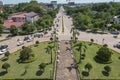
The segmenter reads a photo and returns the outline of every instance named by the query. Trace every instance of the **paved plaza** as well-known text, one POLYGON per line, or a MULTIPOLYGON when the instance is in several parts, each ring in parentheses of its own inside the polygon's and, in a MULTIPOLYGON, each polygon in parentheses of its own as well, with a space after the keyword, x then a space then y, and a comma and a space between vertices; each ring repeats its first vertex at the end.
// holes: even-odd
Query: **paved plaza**
POLYGON ((74 59, 73 58, 73 54, 71 53, 71 49, 70 44, 65 44, 65 41, 61 41, 59 47, 60 45, 60 54, 59 52, 57 56, 58 58, 57 67, 56 80, 78 80, 76 70, 74 65, 75 65, 74 59))

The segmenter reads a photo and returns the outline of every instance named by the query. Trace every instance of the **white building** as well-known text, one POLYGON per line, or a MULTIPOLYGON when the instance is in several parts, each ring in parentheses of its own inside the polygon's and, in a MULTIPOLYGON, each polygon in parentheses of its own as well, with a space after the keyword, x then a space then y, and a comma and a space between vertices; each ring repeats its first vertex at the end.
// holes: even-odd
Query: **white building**
POLYGON ((27 14, 26 17, 26 21, 29 22, 33 23, 33 22, 38 20, 39 18, 39 17, 36 13, 32 12, 31 12, 27 14))
POLYGON ((116 16, 113 18, 113 22, 116 24, 120 24, 120 16, 116 16))
POLYGON ((51 1, 52 6, 53 4, 54 9, 58 8, 57 7, 57 1, 51 1))
POLYGON ((0 0, 0 6, 3 6, 3 2, 4 1, 0 0))

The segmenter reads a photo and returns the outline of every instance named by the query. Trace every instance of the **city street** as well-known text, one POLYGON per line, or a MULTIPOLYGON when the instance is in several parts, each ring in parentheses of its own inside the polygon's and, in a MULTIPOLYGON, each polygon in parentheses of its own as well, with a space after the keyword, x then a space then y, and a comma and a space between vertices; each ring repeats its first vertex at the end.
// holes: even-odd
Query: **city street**
MULTIPOLYGON (((59 40, 70 40, 72 35, 71 35, 70 31, 73 26, 72 18, 71 18, 67 15, 64 13, 64 11, 63 7, 61 7, 59 13, 57 14, 55 19, 54 20, 54 27, 58 30, 57 35, 58 33, 59 40), (64 31, 62 31, 62 29, 64 26, 64 31), (62 23, 62 19, 63 17, 63 21, 62 23), (57 24, 58 26, 58 27, 56 26, 57 24), (59 22, 58 20, 59 18, 59 22), (63 22, 63 26, 62 24, 63 22)), ((84 32, 79 31, 80 33, 79 37, 78 35, 78 40, 85 41, 90 41, 90 39, 94 39, 94 43, 101 44, 101 45, 103 44, 107 44, 109 48, 110 48, 118 52, 120 52, 120 49, 112 47, 114 46, 112 45, 118 44, 116 43, 120 42, 120 35, 118 35, 118 38, 113 38, 114 35, 110 34, 96 34, 84 32), (103 41, 104 38, 104 43, 103 41)), ((51 32, 50 30, 46 36, 45 34, 43 38, 35 38, 34 41, 30 42, 27 43, 27 41, 24 45, 20 46, 17 46, 17 41, 18 39, 23 40, 25 36, 17 36, 5 41, 1 42, 0 41, 0 45, 8 45, 9 49, 10 52, 12 53, 20 49, 21 49, 22 46, 29 46, 35 44, 35 43, 37 40, 41 42, 48 41, 49 41, 50 37, 51 37, 51 33, 53 32, 53 28, 52 26, 52 30, 51 32)), ((0 57, 3 57, 3 55, 0 55, 0 57)), ((4 37, 1 37, 1 39, 3 38, 4 40, 4 37)))

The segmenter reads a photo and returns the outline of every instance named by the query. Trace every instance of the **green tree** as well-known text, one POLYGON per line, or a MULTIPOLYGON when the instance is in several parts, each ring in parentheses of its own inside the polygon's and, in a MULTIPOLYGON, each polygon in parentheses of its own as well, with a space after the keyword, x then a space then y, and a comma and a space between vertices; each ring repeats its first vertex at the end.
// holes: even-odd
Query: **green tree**
POLYGON ((20 51, 20 54, 19 59, 22 61, 29 59, 31 55, 32 49, 28 47, 26 47, 21 50, 23 51, 20 51))
POLYGON ((9 58, 10 52, 8 50, 5 54, 6 57, 9 58))
POLYGON ((101 63, 106 63, 110 61, 111 61, 112 52, 106 47, 102 46, 104 47, 101 47, 98 51, 96 56, 95 57, 96 61, 100 62, 101 63))
POLYGON ((72 27, 70 33, 72 33, 73 42, 74 41, 76 41, 77 36, 81 35, 80 34, 77 29, 73 28, 72 27))
POLYGON ((4 25, 0 24, 0 36, 3 32, 3 26, 4 25))
POLYGON ((10 33, 15 36, 16 35, 18 35, 18 30, 13 24, 10 28, 10 33))
POLYGON ((22 30, 27 34, 31 33, 35 31, 35 26, 33 24, 27 23, 23 25, 22 30))
POLYGON ((74 46, 77 47, 77 49, 80 53, 79 58, 79 62, 77 63, 81 63, 82 58, 81 57, 82 53, 82 49, 83 49, 85 53, 86 49, 85 51, 86 47, 87 46, 83 44, 83 43, 79 43, 74 46))
POLYGON ((9 63, 5 63, 2 65, 2 69, 3 69, 7 70, 5 71, 8 72, 8 68, 10 68, 10 64, 9 63))
POLYGON ((92 68, 92 65, 89 63, 88 62, 85 66, 85 69, 89 69, 88 70, 89 73, 92 68))

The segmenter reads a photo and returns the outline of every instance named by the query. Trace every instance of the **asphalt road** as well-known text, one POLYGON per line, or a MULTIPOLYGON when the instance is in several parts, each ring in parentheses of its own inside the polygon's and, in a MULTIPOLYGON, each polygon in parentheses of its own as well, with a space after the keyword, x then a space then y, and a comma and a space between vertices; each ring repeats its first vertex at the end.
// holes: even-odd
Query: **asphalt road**
MULTIPOLYGON (((73 23, 72 18, 69 17, 69 16, 64 13, 64 11, 63 7, 61 7, 59 13, 57 14, 55 19, 54 20, 54 25, 52 28, 52 31, 49 32, 48 33, 46 36, 45 34, 43 38, 35 38, 34 41, 28 43, 26 42, 23 46, 29 46, 36 43, 34 42, 37 41, 37 40, 41 42, 45 41, 49 41, 51 34, 53 30, 53 27, 54 27, 58 30, 57 34, 59 35, 57 35, 59 38, 59 40, 69 40, 71 39, 71 35, 70 31, 73 26, 73 23), (62 19, 63 17, 64 31, 63 33, 62 28, 63 27, 62 24, 62 19), (58 26, 58 27, 56 26, 57 24, 58 26)), ((120 52, 120 49, 112 47, 114 46, 112 45, 118 44, 116 43, 120 42, 120 35, 118 35, 118 38, 113 38, 113 35, 111 34, 102 34, 104 35, 98 34, 89 33, 78 31, 80 32, 80 36, 78 36, 78 39, 84 41, 90 41, 90 39, 94 39, 94 42, 98 44, 102 44, 101 45, 103 44, 103 38, 104 40, 104 44, 107 44, 109 48, 110 48, 118 52, 120 52)), ((9 51, 12 53, 20 49, 21 49, 22 46, 18 46, 17 45, 17 41, 18 39, 23 40, 23 38, 26 36, 15 36, 17 37, 13 37, 12 39, 6 41, 0 42, 0 46, 1 45, 5 44, 9 46, 9 51)), ((4 55, 0 55, 0 57, 2 56, 4 55)))

